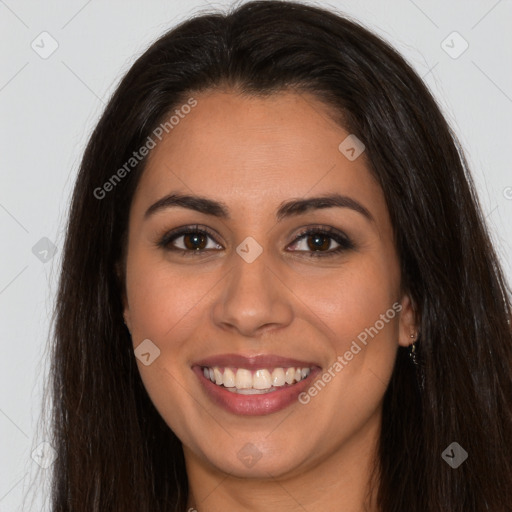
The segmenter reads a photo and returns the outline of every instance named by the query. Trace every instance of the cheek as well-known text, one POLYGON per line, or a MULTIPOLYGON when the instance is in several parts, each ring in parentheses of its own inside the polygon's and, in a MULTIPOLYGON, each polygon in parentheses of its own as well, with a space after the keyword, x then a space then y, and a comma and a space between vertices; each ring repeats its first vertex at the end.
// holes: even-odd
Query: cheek
POLYGON ((306 390, 301 403, 308 404, 309 411, 326 434, 334 439, 343 438, 362 428, 379 407, 392 374, 398 343, 398 322, 400 309, 396 268, 389 267, 386 273, 378 259, 367 263, 355 266, 345 272, 341 270, 338 277, 329 279, 311 295, 309 305, 318 317, 315 323, 328 340, 331 356, 329 361, 317 380, 306 390))
POLYGON ((399 319, 401 307, 399 301, 399 269, 398 262, 391 258, 386 259, 376 254, 365 258, 345 272, 340 272, 339 278, 331 283, 332 294, 317 294, 318 310, 324 312, 323 318, 325 325, 331 328, 326 332, 330 339, 333 355, 331 362, 331 375, 326 376, 332 391, 329 400, 342 402, 346 411, 376 407, 386 388, 392 373, 398 345, 399 319))
POLYGON ((326 429, 333 428, 332 436, 337 436, 336 427, 342 425, 348 429, 354 425, 362 425, 379 404, 391 377, 398 347, 398 328, 400 311, 399 296, 399 268, 396 260, 383 258, 381 252, 377 251, 358 260, 353 259, 350 265, 341 268, 328 279, 316 281, 317 286, 311 287, 312 282, 301 281, 302 290, 296 293, 307 298, 306 291, 310 290, 308 305, 317 317, 316 324, 328 340, 331 355, 323 374, 319 376, 316 386, 310 387, 303 401, 310 401, 311 413, 318 418, 324 417, 326 408, 333 414, 326 429), (346 411, 351 411, 352 419, 347 423, 346 411))
POLYGON ((134 253, 132 259, 128 261, 127 276, 127 292, 133 331, 139 337, 163 341, 172 338, 172 330, 183 332, 187 327, 197 325, 198 318, 204 313, 201 309, 201 300, 212 286, 214 281, 211 276, 203 275, 185 266, 173 266, 163 259, 148 255, 140 251, 140 254, 134 253))
POLYGON ((298 297, 314 312, 317 324, 331 341, 333 348, 337 354, 343 353, 350 348, 351 342, 359 336, 363 341, 369 329, 376 324, 381 339, 388 338, 394 345, 398 335, 398 315, 392 307, 399 298, 399 271, 396 261, 387 260, 379 256, 374 257, 370 255, 351 262, 346 267, 342 266, 337 270, 323 276, 303 278, 294 285, 294 290, 298 297))
POLYGON ((183 440, 190 442, 189 436, 190 426, 185 419, 191 417, 201 425, 207 420, 200 416, 207 406, 196 411, 198 397, 194 395, 195 400, 191 400, 190 389, 193 377, 188 365, 186 344, 194 337, 194 332, 205 314, 201 299, 214 283, 208 285, 208 277, 201 278, 191 271, 173 270, 170 264, 144 252, 133 250, 127 263, 127 291, 132 331, 133 346, 137 355, 137 347, 144 342, 149 348, 151 362, 147 365, 137 356, 137 366, 144 385, 152 402, 170 428, 183 440))

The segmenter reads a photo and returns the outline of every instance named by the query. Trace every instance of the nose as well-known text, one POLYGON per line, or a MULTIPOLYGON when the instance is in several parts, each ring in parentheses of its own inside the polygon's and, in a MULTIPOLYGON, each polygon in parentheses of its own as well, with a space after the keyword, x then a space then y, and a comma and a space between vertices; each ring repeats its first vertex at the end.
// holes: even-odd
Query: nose
POLYGON ((237 254, 233 254, 233 266, 225 278, 223 291, 218 296, 213 306, 213 319, 216 325, 223 329, 235 331, 239 334, 248 337, 256 337, 265 331, 283 328, 291 323, 293 316, 293 310, 290 300, 293 295, 290 289, 281 280, 276 265, 269 266, 269 259, 264 251, 260 256, 250 263, 246 261, 237 254))

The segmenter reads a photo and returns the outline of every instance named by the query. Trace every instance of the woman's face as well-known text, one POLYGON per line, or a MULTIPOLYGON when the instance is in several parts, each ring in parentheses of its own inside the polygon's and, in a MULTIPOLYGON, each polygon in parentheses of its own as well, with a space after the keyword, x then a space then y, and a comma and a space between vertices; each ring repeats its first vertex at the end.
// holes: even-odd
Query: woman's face
POLYGON ((383 193, 369 171, 357 140, 329 118, 329 108, 310 95, 285 92, 262 98, 212 91, 193 96, 198 103, 191 109, 181 109, 180 119, 152 150, 131 205, 126 272, 125 319, 131 331, 142 381, 159 413, 183 443, 189 471, 196 467, 242 477, 289 476, 347 457, 355 463, 378 436, 382 399, 391 375, 398 344, 407 345, 414 330, 412 309, 407 295, 401 295, 399 264, 392 236, 392 228, 383 193), (307 201, 324 196, 336 196, 338 204, 316 203, 307 201), (169 199, 172 195, 190 197, 179 201, 169 199), (202 233, 190 232, 197 225, 202 233))

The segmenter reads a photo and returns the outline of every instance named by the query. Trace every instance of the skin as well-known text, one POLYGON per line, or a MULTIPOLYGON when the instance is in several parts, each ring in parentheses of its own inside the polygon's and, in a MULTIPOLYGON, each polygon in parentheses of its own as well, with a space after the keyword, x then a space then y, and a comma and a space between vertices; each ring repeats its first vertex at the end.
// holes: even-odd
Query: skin
MULTIPOLYGON (((416 330, 414 310, 409 296, 401 290, 399 263, 393 239, 391 222, 382 191, 368 170, 364 154, 351 162, 337 147, 350 134, 331 119, 328 107, 312 96, 289 91, 262 98, 243 96, 233 91, 216 90, 194 95, 198 104, 152 151, 130 208, 124 316, 136 348, 144 339, 150 339, 161 353, 148 367, 137 360, 141 378, 159 413, 183 443, 190 488, 189 506, 203 512, 234 510, 266 511, 278 508, 289 511, 362 510, 371 464, 380 430, 383 396, 390 379, 398 345, 408 346, 416 330), (225 353, 272 354, 316 362, 325 370, 347 351, 358 335, 377 321, 396 302, 403 307, 308 404, 295 403, 279 412, 258 416, 241 416, 230 413, 208 400, 190 366, 201 358, 225 353), (374 218, 373 223, 351 208, 331 208, 314 210, 277 222, 274 213, 283 201, 335 192, 351 197, 366 207, 374 218), (224 202, 232 213, 229 220, 178 207, 161 210, 144 220, 146 209, 171 191, 199 195, 224 202), (193 224, 210 227, 218 236, 203 239, 204 253, 185 256, 157 246, 158 241, 168 230, 193 224), (314 246, 306 238, 294 243, 301 229, 311 225, 336 228, 350 238, 356 247, 328 257, 310 257, 314 246), (235 250, 250 235, 264 250, 250 265, 235 250), (261 457, 252 467, 246 467, 236 455, 248 442, 255 446, 261 457)), ((327 237, 324 253, 339 247, 337 242, 327 237)), ((172 242, 183 249, 184 235, 172 242)))

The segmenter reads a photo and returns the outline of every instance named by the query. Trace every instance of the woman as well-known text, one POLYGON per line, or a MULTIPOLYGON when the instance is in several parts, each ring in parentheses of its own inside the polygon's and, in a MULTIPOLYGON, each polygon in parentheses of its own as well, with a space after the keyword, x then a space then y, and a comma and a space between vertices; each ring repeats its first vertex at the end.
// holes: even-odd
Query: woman
POLYGON ((403 59, 382 40, 351 21, 322 9, 289 2, 249 2, 226 15, 214 14, 195 17, 161 37, 133 65, 112 97, 87 146, 73 195, 57 304, 52 373, 54 447, 59 456, 54 464, 52 510, 59 511, 309 510, 378 511, 512 511, 512 365, 511 296, 489 237, 462 151, 426 87, 403 59))

